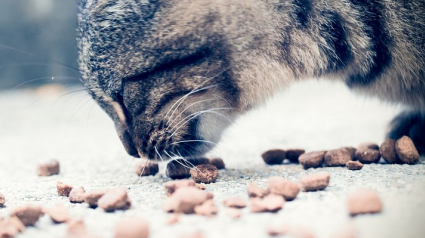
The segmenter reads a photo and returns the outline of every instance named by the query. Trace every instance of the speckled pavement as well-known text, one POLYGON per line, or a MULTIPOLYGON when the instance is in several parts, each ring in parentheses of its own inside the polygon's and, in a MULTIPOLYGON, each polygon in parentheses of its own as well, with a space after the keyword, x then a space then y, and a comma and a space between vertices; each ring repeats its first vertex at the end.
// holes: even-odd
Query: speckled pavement
MULTIPOLYGON (((182 216, 179 223, 170 226, 165 224, 170 215, 161 210, 161 205, 165 198, 163 183, 169 180, 164 174, 165 164, 160 164, 161 172, 155 176, 138 178, 133 172, 136 161, 126 154, 109 119, 82 90, 66 94, 79 88, 66 88, 66 92, 56 87, 45 87, 35 90, 0 91, 0 192, 6 196, 6 206, 0 209, 0 216, 5 217, 13 207, 28 204, 35 204, 48 207, 58 203, 65 204, 74 218, 82 218, 91 234, 103 237, 113 237, 115 223, 125 216, 139 216, 149 221, 151 238, 178 237, 200 230, 207 238, 218 237, 267 237, 266 227, 277 226, 285 222, 309 231, 317 237, 330 237, 343 227, 350 226, 355 227, 359 238, 396 237, 425 237, 425 163, 423 157, 420 163, 412 166, 379 164, 366 165, 361 171, 351 171, 341 167, 303 170, 300 165, 291 164, 266 166, 259 155, 266 149, 300 147, 309 150, 330 149, 342 146, 354 146, 367 141, 382 143, 388 123, 402 108, 382 103, 377 100, 354 95, 343 84, 311 82, 297 85, 273 98, 264 106, 242 117, 225 134, 220 144, 210 154, 224 158, 227 169, 220 172, 218 182, 207 185, 207 191, 212 192, 220 211, 216 217, 208 218, 192 215, 182 216), (330 186, 324 191, 306 193, 302 191, 294 201, 287 202, 282 210, 274 214, 253 214, 247 209, 242 210, 242 217, 236 221, 229 217, 221 202, 226 196, 239 195, 247 199, 246 186, 250 181, 264 187, 268 177, 276 175, 295 181, 305 174, 325 171, 331 174, 330 186), (58 197, 55 186, 58 179, 77 185, 82 185, 88 190, 118 186, 126 186, 133 204, 131 210, 106 213, 99 209, 89 209, 86 204, 72 204, 64 197, 58 197), (346 207, 346 195, 352 190, 365 187, 375 189, 382 199, 384 207, 382 214, 349 217, 346 207), (36 172, 37 163, 51 158, 57 158, 61 164, 61 175, 47 177, 37 177, 36 172)), ((66 225, 55 225, 44 215, 34 227, 30 227, 18 237, 65 237, 66 225)))

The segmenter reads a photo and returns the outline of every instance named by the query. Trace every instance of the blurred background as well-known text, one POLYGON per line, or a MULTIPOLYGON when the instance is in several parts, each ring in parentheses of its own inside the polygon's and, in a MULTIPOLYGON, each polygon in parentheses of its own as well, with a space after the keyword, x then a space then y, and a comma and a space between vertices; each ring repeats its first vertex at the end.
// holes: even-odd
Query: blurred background
POLYGON ((77 59, 76 33, 77 21, 78 0, 72 0, 60 1, 54 0, 0 0, 0 90, 41 85, 47 83, 51 83, 53 76, 56 83, 68 84, 79 84, 79 77, 77 59))

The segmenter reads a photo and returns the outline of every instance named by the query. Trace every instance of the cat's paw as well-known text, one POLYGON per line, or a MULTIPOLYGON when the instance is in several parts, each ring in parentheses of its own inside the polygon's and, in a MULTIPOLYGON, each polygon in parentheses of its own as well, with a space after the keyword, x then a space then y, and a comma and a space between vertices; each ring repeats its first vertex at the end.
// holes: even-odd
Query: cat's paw
POLYGON ((425 115, 418 112, 406 111, 401 113, 396 117, 392 121, 390 125, 390 130, 387 136, 388 137, 396 140, 405 135, 410 137, 413 141, 416 147, 420 154, 425 154, 425 115))

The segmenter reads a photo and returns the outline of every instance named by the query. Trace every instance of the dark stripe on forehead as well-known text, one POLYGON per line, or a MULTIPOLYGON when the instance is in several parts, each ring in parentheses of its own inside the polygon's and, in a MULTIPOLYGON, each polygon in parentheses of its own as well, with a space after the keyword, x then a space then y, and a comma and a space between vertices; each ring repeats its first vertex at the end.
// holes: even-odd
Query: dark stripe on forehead
POLYGON ((319 43, 319 47, 328 59, 328 65, 326 71, 328 73, 335 72, 343 68, 350 63, 353 58, 352 56, 351 47, 347 41, 347 36, 344 28, 343 21, 340 16, 337 12, 326 10, 320 13, 324 21, 324 23, 320 25, 320 36, 324 38, 327 44, 325 45, 319 43))
POLYGON ((367 85, 372 83, 381 76, 384 71, 388 68, 391 63, 392 59, 391 53, 388 47, 392 40, 385 26, 384 6, 381 0, 349 0, 355 8, 359 9, 360 12, 364 14, 361 18, 365 26, 364 30, 371 40, 372 45, 371 50, 375 53, 370 63, 371 65, 368 73, 353 75, 348 79, 347 84, 349 87, 357 85, 367 85))
POLYGON ((312 5, 311 0, 295 0, 293 1, 294 9, 294 13, 297 21, 297 25, 296 23, 297 28, 308 28, 309 22, 309 16, 312 10, 312 5))

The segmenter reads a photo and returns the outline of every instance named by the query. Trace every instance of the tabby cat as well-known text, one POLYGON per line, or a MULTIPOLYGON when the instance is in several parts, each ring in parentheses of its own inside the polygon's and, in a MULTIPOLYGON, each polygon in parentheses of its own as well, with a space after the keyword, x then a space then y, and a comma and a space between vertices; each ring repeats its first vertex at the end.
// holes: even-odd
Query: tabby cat
POLYGON ((324 78, 332 80, 342 80, 348 87, 357 92, 378 97, 386 101, 405 104, 408 110, 393 120, 389 137, 397 138, 405 134, 410 135, 421 150, 425 147, 425 0, 86 0, 81 2, 78 33, 79 60, 83 81, 93 98, 115 122, 117 131, 128 153, 136 157, 142 156, 154 159, 176 155, 185 156, 196 156, 204 154, 218 142, 223 131, 238 116, 262 103, 275 92, 287 87, 292 83, 311 78, 324 78))

